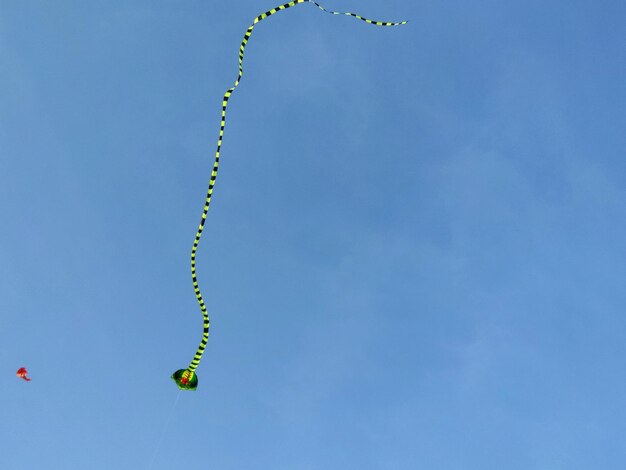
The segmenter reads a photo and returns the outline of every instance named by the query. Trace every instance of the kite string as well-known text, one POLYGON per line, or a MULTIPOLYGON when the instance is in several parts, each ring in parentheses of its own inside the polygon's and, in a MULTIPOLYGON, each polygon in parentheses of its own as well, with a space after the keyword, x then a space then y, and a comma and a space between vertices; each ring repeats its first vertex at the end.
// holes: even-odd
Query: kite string
POLYGON ((164 425, 159 438, 148 467, 148 470, 152 469, 155 460, 164 438, 166 432, 173 417, 175 408, 177 404, 180 394, 180 389, 177 394, 167 419, 164 425))

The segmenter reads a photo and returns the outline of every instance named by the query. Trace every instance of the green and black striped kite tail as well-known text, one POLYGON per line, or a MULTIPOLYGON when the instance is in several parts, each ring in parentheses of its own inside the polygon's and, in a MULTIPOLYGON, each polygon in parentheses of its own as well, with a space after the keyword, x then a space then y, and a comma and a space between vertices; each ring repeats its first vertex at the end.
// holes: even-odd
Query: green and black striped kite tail
POLYGON ((318 3, 313 0, 305 0, 316 5, 320 9, 325 12, 335 15, 345 15, 354 17, 365 22, 369 24, 373 24, 377 26, 395 26, 404 25, 408 23, 408 21, 396 22, 388 22, 372 20, 363 17, 357 14, 349 12, 343 12, 331 11, 326 9, 318 3))
POLYGON ((197 389, 198 379, 195 371, 198 366, 207 344, 209 333, 210 322, 207 310, 199 288, 196 272, 196 254, 211 200, 219 166, 220 154, 226 120, 226 112, 228 101, 243 77, 243 63, 245 48, 256 24, 282 10, 304 3, 312 3, 325 12, 336 15, 348 15, 377 26, 396 26, 406 24, 406 21, 398 22, 387 22, 370 20, 354 13, 329 11, 313 0, 293 0, 270 10, 256 17, 245 33, 239 51, 239 68, 238 75, 232 87, 227 90, 223 97, 220 127, 214 163, 209 182, 208 190, 199 226, 196 233, 191 252, 191 271, 194 291, 203 317, 203 336, 194 358, 186 369, 180 369, 173 374, 172 378, 181 390, 193 390, 197 389))

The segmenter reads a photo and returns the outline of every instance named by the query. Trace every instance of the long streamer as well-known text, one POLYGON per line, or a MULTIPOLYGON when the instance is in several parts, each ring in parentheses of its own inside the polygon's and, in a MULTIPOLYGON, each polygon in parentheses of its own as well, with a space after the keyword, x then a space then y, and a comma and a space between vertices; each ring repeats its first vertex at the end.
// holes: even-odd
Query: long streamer
POLYGON ((256 17, 245 33, 239 51, 239 69, 237 78, 232 86, 224 93, 222 105, 221 120, 216 153, 200 223, 196 233, 191 252, 191 271, 193 286, 197 301, 203 316, 203 335, 199 346, 189 366, 185 369, 178 370, 171 376, 181 390, 196 390, 198 382, 196 371, 206 347, 209 335, 210 320, 206 306, 199 287, 196 271, 196 254, 206 219, 218 171, 221 149, 226 121, 226 112, 229 99, 239 84, 243 76, 243 63, 245 48, 252 34, 255 25, 261 21, 279 12, 303 3, 312 3, 324 12, 336 15, 345 15, 354 17, 367 23, 379 26, 393 26, 404 25, 408 21, 396 22, 390 22, 370 20, 354 13, 346 12, 337 12, 328 10, 313 0, 294 0, 276 7, 256 17))

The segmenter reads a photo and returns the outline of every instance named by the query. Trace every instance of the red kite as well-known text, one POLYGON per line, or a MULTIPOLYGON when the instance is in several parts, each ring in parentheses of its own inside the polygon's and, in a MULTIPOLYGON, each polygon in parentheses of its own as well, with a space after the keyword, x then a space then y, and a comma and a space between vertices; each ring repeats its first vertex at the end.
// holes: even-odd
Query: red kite
POLYGON ((28 372, 27 372, 26 368, 22 367, 18 369, 17 374, 16 372, 17 377, 21 378, 26 381, 30 381, 32 380, 28 377, 27 376, 28 372))

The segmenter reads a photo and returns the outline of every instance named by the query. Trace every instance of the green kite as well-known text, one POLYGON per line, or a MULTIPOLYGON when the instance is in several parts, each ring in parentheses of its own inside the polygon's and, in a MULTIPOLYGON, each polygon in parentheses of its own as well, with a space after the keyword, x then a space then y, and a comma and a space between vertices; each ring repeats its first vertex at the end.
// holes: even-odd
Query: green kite
POLYGON ((243 77, 243 62, 245 48, 256 24, 280 11, 305 3, 312 3, 325 12, 335 15, 345 15, 354 17, 367 23, 379 26, 393 26, 404 25, 408 21, 396 22, 387 22, 370 20, 354 13, 329 11, 313 0, 295 0, 274 8, 256 17, 245 33, 239 51, 239 72, 233 86, 226 91, 223 97, 220 128, 214 163, 209 182, 208 190, 199 226, 196 233, 191 252, 191 271, 194 291, 203 317, 203 334, 202 339, 193 359, 187 368, 178 370, 171 376, 181 390, 195 390, 199 382, 195 372, 203 355, 208 339, 210 322, 206 306, 199 288, 196 272, 196 254, 208 211, 217 175, 220 157, 220 153, 226 120, 226 112, 228 101, 243 77))

